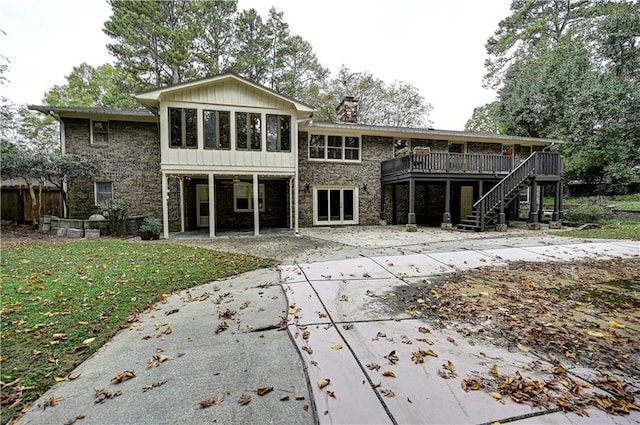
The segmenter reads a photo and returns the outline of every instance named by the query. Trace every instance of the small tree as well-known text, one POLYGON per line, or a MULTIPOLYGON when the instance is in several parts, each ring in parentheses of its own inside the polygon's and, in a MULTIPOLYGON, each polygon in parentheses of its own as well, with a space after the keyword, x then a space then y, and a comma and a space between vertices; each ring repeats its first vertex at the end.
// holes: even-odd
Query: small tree
POLYGON ((43 170, 46 159, 46 154, 13 144, 2 139, 1 144, 1 161, 0 172, 2 179, 8 179, 21 178, 25 181, 31 200, 31 209, 33 224, 37 225, 40 219, 42 202, 42 193, 45 180, 43 170), (38 195, 36 195, 36 186, 38 189, 38 195))
POLYGON ((89 179, 93 179, 99 175, 99 169, 96 163, 92 160, 76 154, 49 154, 43 171, 45 178, 56 186, 60 190, 64 204, 65 216, 68 217, 70 213, 69 208, 69 194, 65 189, 64 182, 70 183, 77 180, 89 179))

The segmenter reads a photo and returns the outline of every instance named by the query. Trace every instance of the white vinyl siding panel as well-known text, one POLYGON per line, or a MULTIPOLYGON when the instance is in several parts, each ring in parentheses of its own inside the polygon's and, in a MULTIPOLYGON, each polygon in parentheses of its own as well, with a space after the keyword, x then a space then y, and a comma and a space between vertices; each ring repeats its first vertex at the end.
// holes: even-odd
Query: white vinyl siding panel
POLYGON ((187 89, 167 94, 163 97, 162 101, 173 102, 183 102, 224 105, 241 105, 247 107, 264 108, 284 110, 291 110, 291 104, 284 101, 268 93, 240 83, 236 81, 224 81, 205 86, 187 89))

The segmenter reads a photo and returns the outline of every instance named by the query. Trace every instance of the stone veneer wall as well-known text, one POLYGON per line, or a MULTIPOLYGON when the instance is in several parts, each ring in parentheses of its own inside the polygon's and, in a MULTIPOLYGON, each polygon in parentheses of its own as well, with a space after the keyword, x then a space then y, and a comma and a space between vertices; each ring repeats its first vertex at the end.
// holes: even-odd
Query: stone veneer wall
MULTIPOLYGON (((90 144, 90 119, 65 119, 66 152, 84 156, 93 159, 100 165, 101 173, 96 181, 113 181, 114 198, 129 200, 131 204, 130 215, 162 215, 160 160, 160 149, 157 123, 118 121, 109 121, 109 144, 90 144)), ((71 217, 85 218, 97 211, 94 202, 94 181, 71 182, 69 189, 71 217)))
POLYGON ((467 142, 467 153, 472 154, 495 154, 499 155, 502 154, 502 144, 498 143, 489 143, 471 142, 467 142))
POLYGON ((340 186, 357 186, 359 195, 359 225, 373 225, 379 223, 380 215, 381 192, 380 177, 380 164, 382 160, 393 158, 393 138, 387 137, 363 135, 361 142, 362 146, 360 163, 344 162, 308 161, 308 132, 299 132, 299 185, 300 226, 313 226, 313 188, 307 191, 305 187, 307 183, 312 187, 317 185, 340 186), (363 190, 366 183, 367 189, 363 190))

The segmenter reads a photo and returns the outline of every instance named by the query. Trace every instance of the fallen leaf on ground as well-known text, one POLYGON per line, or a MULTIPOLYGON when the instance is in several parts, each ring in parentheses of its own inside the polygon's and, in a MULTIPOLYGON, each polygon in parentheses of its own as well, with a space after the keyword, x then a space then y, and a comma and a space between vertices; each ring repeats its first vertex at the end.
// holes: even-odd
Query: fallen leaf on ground
POLYGON ((273 390, 273 387, 269 386, 260 386, 262 387, 258 387, 256 391, 259 396, 263 396, 273 390))
POLYGON ((328 396, 329 396, 335 399, 336 398, 335 393, 334 391, 328 390, 326 392, 328 396))
POLYGON ((330 384, 330 379, 326 378, 325 379, 321 379, 317 381, 317 385, 319 389, 321 389, 325 387, 330 384))
POLYGON ((379 364, 375 363, 370 363, 365 366, 370 370, 379 370, 381 366, 379 364))
POLYGON ((211 397, 203 400, 199 402, 201 408, 207 408, 215 405, 219 405, 223 402, 224 398, 223 396, 218 396, 216 397, 211 397))
POLYGON ((394 372, 390 370, 387 370, 383 372, 382 375, 386 377, 393 377, 395 378, 396 376, 394 372))
POLYGON ((336 350, 341 350, 343 348, 341 344, 340 343, 336 343, 331 346, 331 349, 336 350))
POLYGON ((147 364, 147 368, 150 368, 158 366, 162 363, 168 360, 172 359, 172 358, 166 355, 155 355, 150 359, 149 359, 147 364))
POLYGON ((131 379, 135 377, 136 377, 135 372, 132 370, 126 370, 124 371, 119 373, 114 376, 111 380, 112 381, 116 381, 114 382, 119 383, 125 380, 131 379))
POLYGON ((383 396, 390 398, 395 396, 395 393, 390 389, 381 389, 380 392, 383 396))
POLYGON ((98 389, 100 390, 95 390, 95 397, 94 402, 97 403, 102 403, 107 399, 111 399, 119 396, 123 393, 121 391, 109 392, 103 389, 98 389))
POLYGON ((246 405, 251 402, 251 396, 247 395, 242 395, 238 401, 239 404, 242 405, 246 405))
POLYGON ((143 392, 145 392, 154 388, 164 385, 167 381, 168 380, 162 380, 160 381, 154 382, 150 384, 145 387, 143 387, 143 392))

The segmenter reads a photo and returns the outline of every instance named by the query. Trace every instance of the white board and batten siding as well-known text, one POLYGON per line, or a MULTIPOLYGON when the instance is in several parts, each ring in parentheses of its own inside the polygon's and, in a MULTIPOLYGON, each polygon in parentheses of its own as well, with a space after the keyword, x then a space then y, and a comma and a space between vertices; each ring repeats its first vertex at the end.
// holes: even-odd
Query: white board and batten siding
POLYGON ((227 171, 237 173, 245 171, 291 174, 295 168, 295 151, 294 146, 297 142, 296 124, 297 112, 293 104, 266 92, 231 79, 230 81, 221 81, 207 85, 188 88, 164 94, 160 100, 161 146, 161 166, 164 171, 178 170, 195 172, 202 171, 227 171), (198 148, 169 148, 169 122, 168 107, 197 109, 197 126, 198 148), (203 110, 229 111, 231 122, 231 150, 204 149, 203 110), (236 112, 246 112, 262 114, 261 126, 261 151, 236 150, 236 112), (291 120, 291 152, 266 152, 266 114, 289 115, 291 120))

